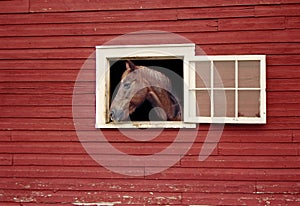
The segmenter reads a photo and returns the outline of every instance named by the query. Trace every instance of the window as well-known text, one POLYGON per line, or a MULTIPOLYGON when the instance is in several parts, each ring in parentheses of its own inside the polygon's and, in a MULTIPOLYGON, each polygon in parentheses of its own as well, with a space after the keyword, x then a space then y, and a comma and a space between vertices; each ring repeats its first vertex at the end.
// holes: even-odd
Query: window
POLYGON ((137 128, 161 127, 166 128, 194 128, 196 123, 266 123, 265 66, 265 55, 217 56, 195 56, 195 44, 164 44, 162 45, 138 45, 116 46, 96 46, 96 128, 137 128), (161 72, 171 80, 176 98, 177 102, 181 104, 181 120, 175 119, 168 120, 159 118, 160 111, 152 113, 152 105, 145 100, 134 112, 129 115, 129 120, 113 121, 111 117, 112 113, 111 108, 113 100, 116 96, 114 92, 119 90, 121 78, 125 70, 132 66, 127 65, 142 66, 161 72), (149 119, 150 113, 156 116, 149 119))
POLYGON ((214 122, 237 123, 266 123, 266 95, 265 56, 263 55, 238 55, 234 56, 195 56, 188 60, 189 64, 189 69, 185 71, 185 75, 188 79, 189 88, 186 92, 186 96, 185 101, 186 105, 185 112, 186 110, 184 121, 189 122, 211 123, 214 122))

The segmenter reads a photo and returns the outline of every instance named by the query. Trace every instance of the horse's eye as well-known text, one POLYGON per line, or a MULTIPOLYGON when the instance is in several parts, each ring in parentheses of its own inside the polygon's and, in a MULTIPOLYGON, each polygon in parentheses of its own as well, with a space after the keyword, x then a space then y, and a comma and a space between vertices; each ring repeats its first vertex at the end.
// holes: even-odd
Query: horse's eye
POLYGON ((129 89, 131 84, 129 82, 125 82, 127 83, 124 83, 124 87, 125 89, 129 89))

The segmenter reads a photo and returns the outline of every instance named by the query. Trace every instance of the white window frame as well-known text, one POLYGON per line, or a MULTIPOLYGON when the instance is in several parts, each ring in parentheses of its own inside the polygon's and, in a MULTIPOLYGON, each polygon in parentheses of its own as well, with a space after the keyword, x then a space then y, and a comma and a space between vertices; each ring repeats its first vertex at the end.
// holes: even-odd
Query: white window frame
POLYGON ((222 56, 194 56, 187 60, 190 68, 184 71, 184 76, 189 78, 185 78, 185 82, 188 86, 188 90, 184 91, 184 108, 184 122, 211 123, 229 123, 252 124, 266 124, 266 55, 224 55, 222 56), (250 88, 252 87, 242 88, 238 87, 238 61, 260 61, 260 72, 259 76, 260 88, 250 88), (213 68, 214 66, 213 61, 235 61, 235 86, 232 88, 214 88, 213 75, 214 70, 213 68), (214 90, 229 91, 231 90, 235 92, 235 117, 214 117, 214 107, 211 105, 214 105, 213 94, 214 90), (260 101, 259 117, 238 117, 238 91, 260 91, 260 96, 259 103, 260 101), (211 116, 209 117, 196 116, 196 101, 191 101, 189 97, 191 91, 195 91, 199 90, 209 90, 211 103, 210 112, 211 116), (200 89, 196 88, 195 84, 196 78, 195 80, 196 71, 194 67, 194 62, 210 62, 211 67, 210 70, 211 74, 210 84, 210 88, 204 88, 200 89))
POLYGON ((109 106, 109 93, 110 81, 109 83, 110 75, 110 67, 109 63, 111 59, 133 58, 148 59, 146 58, 157 59, 174 59, 174 58, 183 60, 183 70, 188 70, 188 65, 184 63, 186 58, 188 59, 195 55, 195 44, 161 44, 159 45, 133 45, 101 46, 96 46, 96 128, 195 128, 197 124, 193 123, 186 123, 182 121, 156 121, 158 122, 150 121, 140 121, 113 123, 115 122, 109 122, 108 116, 109 106))
POLYGON ((195 44, 160 44, 158 45, 114 45, 96 46, 96 122, 95 127, 98 128, 195 128, 197 123, 245 123, 262 124, 266 123, 266 64, 265 55, 239 55, 217 56, 195 56, 195 44), (189 86, 183 88, 184 96, 183 121, 150 121, 124 122, 116 123, 109 121, 108 112, 109 112, 110 74, 110 60, 117 59, 123 59, 125 58, 132 58, 145 59, 149 58, 154 59, 173 59, 175 58, 183 60, 183 74, 184 84, 189 86), (194 89, 193 82, 190 86, 191 78, 195 77, 195 71, 191 62, 198 61, 213 61, 223 61, 256 60, 260 60, 260 117, 252 117, 216 118, 212 116, 210 117, 201 117, 194 115, 190 115, 190 109, 196 106, 196 102, 191 102, 189 98, 189 92, 194 89))

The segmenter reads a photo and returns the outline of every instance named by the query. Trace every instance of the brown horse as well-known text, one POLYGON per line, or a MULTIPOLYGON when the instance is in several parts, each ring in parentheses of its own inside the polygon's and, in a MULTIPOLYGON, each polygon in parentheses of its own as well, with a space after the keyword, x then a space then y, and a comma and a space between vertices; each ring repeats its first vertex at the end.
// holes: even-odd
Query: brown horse
POLYGON ((182 119, 181 106, 176 96, 172 94, 172 87, 170 79, 167 76, 160 72, 143 66, 137 66, 132 62, 128 60, 126 63, 126 69, 122 76, 119 88, 116 95, 111 104, 110 111, 110 117, 112 121, 117 122, 128 120, 129 116, 140 106, 146 101, 150 103, 159 119, 165 121, 167 120, 172 121, 179 121, 182 119))

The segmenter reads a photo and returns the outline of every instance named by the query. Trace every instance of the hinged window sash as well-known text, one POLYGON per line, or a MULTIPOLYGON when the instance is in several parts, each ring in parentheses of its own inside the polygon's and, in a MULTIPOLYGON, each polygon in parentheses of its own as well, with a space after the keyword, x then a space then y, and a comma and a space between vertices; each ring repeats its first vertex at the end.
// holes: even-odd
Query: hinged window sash
POLYGON ((266 123, 266 64, 265 55, 229 55, 227 56, 195 56, 185 61, 189 68, 184 71, 184 79, 185 83, 184 94, 184 122, 194 123, 266 123))

